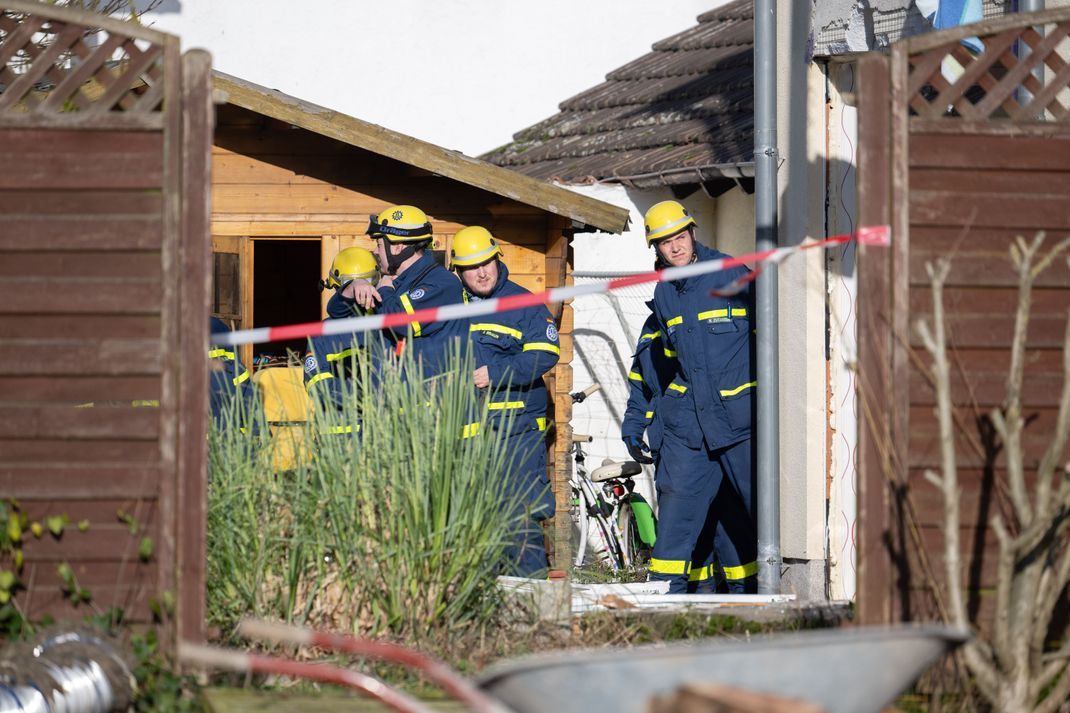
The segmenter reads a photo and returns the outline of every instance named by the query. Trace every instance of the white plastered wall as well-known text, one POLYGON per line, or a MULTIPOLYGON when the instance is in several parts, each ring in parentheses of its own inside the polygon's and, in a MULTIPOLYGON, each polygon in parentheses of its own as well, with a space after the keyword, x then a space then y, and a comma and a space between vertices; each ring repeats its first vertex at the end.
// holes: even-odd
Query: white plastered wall
MULTIPOLYGON (((859 414, 855 384, 857 349, 857 297, 856 246, 851 243, 831 250, 827 253, 829 314, 830 376, 829 419, 831 446, 830 463, 828 557, 830 599, 853 600, 856 589, 857 444, 859 414)), ((846 103, 844 94, 855 90, 856 70, 853 64, 829 63, 828 68, 828 219, 830 234, 846 234, 856 229, 857 210, 855 180, 857 145, 857 109, 846 103)))
MULTIPOLYGON (((826 538, 827 423, 826 418, 827 385, 825 351, 825 275, 822 250, 808 250, 783 262, 779 267, 780 475, 781 556, 806 572, 799 581, 787 579, 800 596, 813 599, 824 597, 826 538)), ((800 3, 778 0, 778 144, 781 160, 778 176, 780 194, 778 243, 785 247, 824 237, 824 82, 820 71, 812 64, 801 60, 808 36, 809 9, 800 3)))

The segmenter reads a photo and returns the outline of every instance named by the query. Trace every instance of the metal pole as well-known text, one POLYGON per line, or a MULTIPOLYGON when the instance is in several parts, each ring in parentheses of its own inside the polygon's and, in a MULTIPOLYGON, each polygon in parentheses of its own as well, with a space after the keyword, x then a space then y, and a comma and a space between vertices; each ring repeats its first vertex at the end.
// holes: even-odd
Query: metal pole
MULTIPOLYGON (((758 561, 758 592, 762 594, 780 593, 779 458, 778 304, 777 270, 775 264, 768 264, 756 280, 757 376, 757 439, 756 466, 758 561)), ((756 211, 756 250, 761 251, 777 247, 778 166, 776 92, 776 0, 755 0, 754 74, 755 181, 756 211)))

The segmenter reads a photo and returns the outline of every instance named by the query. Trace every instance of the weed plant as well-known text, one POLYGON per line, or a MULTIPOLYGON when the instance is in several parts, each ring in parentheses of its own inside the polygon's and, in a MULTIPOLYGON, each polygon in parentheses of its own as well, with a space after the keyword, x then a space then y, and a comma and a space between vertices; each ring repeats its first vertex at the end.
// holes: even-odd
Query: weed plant
POLYGON ((249 615, 374 636, 392 636, 416 642, 473 624, 486 625, 502 612, 495 577, 506 570, 503 554, 510 532, 524 515, 519 504, 523 495, 506 486, 505 474, 521 454, 506 452, 501 434, 508 422, 496 430, 483 426, 473 437, 461 438, 467 424, 487 422, 488 411, 471 383, 472 361, 468 353, 456 352, 453 370, 427 380, 413 361, 373 360, 356 348, 348 364, 356 379, 336 379, 340 400, 315 399, 291 468, 280 473, 272 469, 271 436, 258 403, 247 414, 236 400, 222 428, 214 427, 210 436, 210 475, 208 501, 208 612, 210 623, 229 633, 239 617, 249 615))

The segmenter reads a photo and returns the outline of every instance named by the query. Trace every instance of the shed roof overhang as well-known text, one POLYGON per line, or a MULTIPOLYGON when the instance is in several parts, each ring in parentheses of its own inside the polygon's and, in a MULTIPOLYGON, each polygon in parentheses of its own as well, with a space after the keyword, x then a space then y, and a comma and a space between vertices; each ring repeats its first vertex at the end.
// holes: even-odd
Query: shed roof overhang
POLYGON ((314 104, 215 70, 212 76, 219 100, 363 149, 572 220, 576 230, 597 230, 620 234, 628 225, 627 210, 468 156, 314 104))

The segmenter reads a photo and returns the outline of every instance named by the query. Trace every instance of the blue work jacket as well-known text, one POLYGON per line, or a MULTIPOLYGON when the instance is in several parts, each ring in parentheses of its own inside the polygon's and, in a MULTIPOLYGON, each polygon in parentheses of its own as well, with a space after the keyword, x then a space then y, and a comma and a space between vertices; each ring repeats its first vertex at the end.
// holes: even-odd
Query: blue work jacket
MULTIPOLYGON (((401 313, 412 313, 417 310, 454 304, 464 301, 463 288, 458 278, 447 269, 438 264, 430 250, 425 250, 421 257, 396 278, 393 285, 378 288, 382 301, 376 310, 382 314, 401 313)), ((467 331, 464 319, 421 324, 414 322, 404 329, 387 330, 388 336, 395 344, 402 339, 406 340, 405 349, 411 350, 412 356, 423 363, 423 376, 433 376, 448 369, 455 350, 462 346, 467 331)))
MULTIPOLYGON (((655 315, 652 313, 644 323, 635 350, 629 374, 629 396, 621 429, 622 438, 626 440, 632 437, 642 438, 646 431, 647 443, 654 452, 660 449, 662 438, 662 424, 658 409, 658 404, 665 390, 675 375, 677 367, 672 351, 665 346, 655 315)), ((653 311, 653 301, 646 303, 653 311)))
MULTIPOLYGON (((235 347, 210 345, 208 355, 210 361, 209 378, 209 403, 211 416, 219 430, 230 424, 233 417, 239 418, 239 427, 245 428, 254 421, 252 411, 256 396, 255 389, 250 379, 250 374, 237 356, 235 347), (233 416, 228 416, 228 410, 236 408, 234 402, 235 398, 240 402, 239 412, 233 416)), ((215 317, 210 317, 210 333, 220 333, 232 331, 223 321, 215 317)))
MULTIPOLYGON (((475 366, 487 366, 490 384, 486 392, 490 415, 512 413, 511 430, 545 430, 548 395, 542 376, 557 364, 560 357, 559 337, 556 325, 548 309, 543 304, 474 318, 467 325, 474 347, 475 366)), ((524 288, 509 280, 507 266, 499 260, 499 279, 488 299, 531 293, 524 288)), ((466 302, 481 299, 466 293, 466 302)))
MULTIPOLYGON (((746 267, 739 267, 657 285, 654 298, 658 326, 667 347, 677 358, 678 374, 665 390, 661 405, 663 427, 695 448, 705 442, 707 449, 716 450, 750 437, 752 428, 753 404, 757 386, 753 353, 753 283, 749 283, 741 293, 727 297, 711 296, 711 290, 719 289, 750 273, 746 267)), ((695 242, 697 261, 727 258, 725 254, 695 242)))
POLYGON ((304 384, 310 398, 322 398, 340 408, 344 401, 347 391, 345 382, 354 378, 355 358, 356 351, 364 349, 365 344, 368 340, 368 333, 348 333, 314 337, 309 340, 309 352, 304 361, 304 384))

